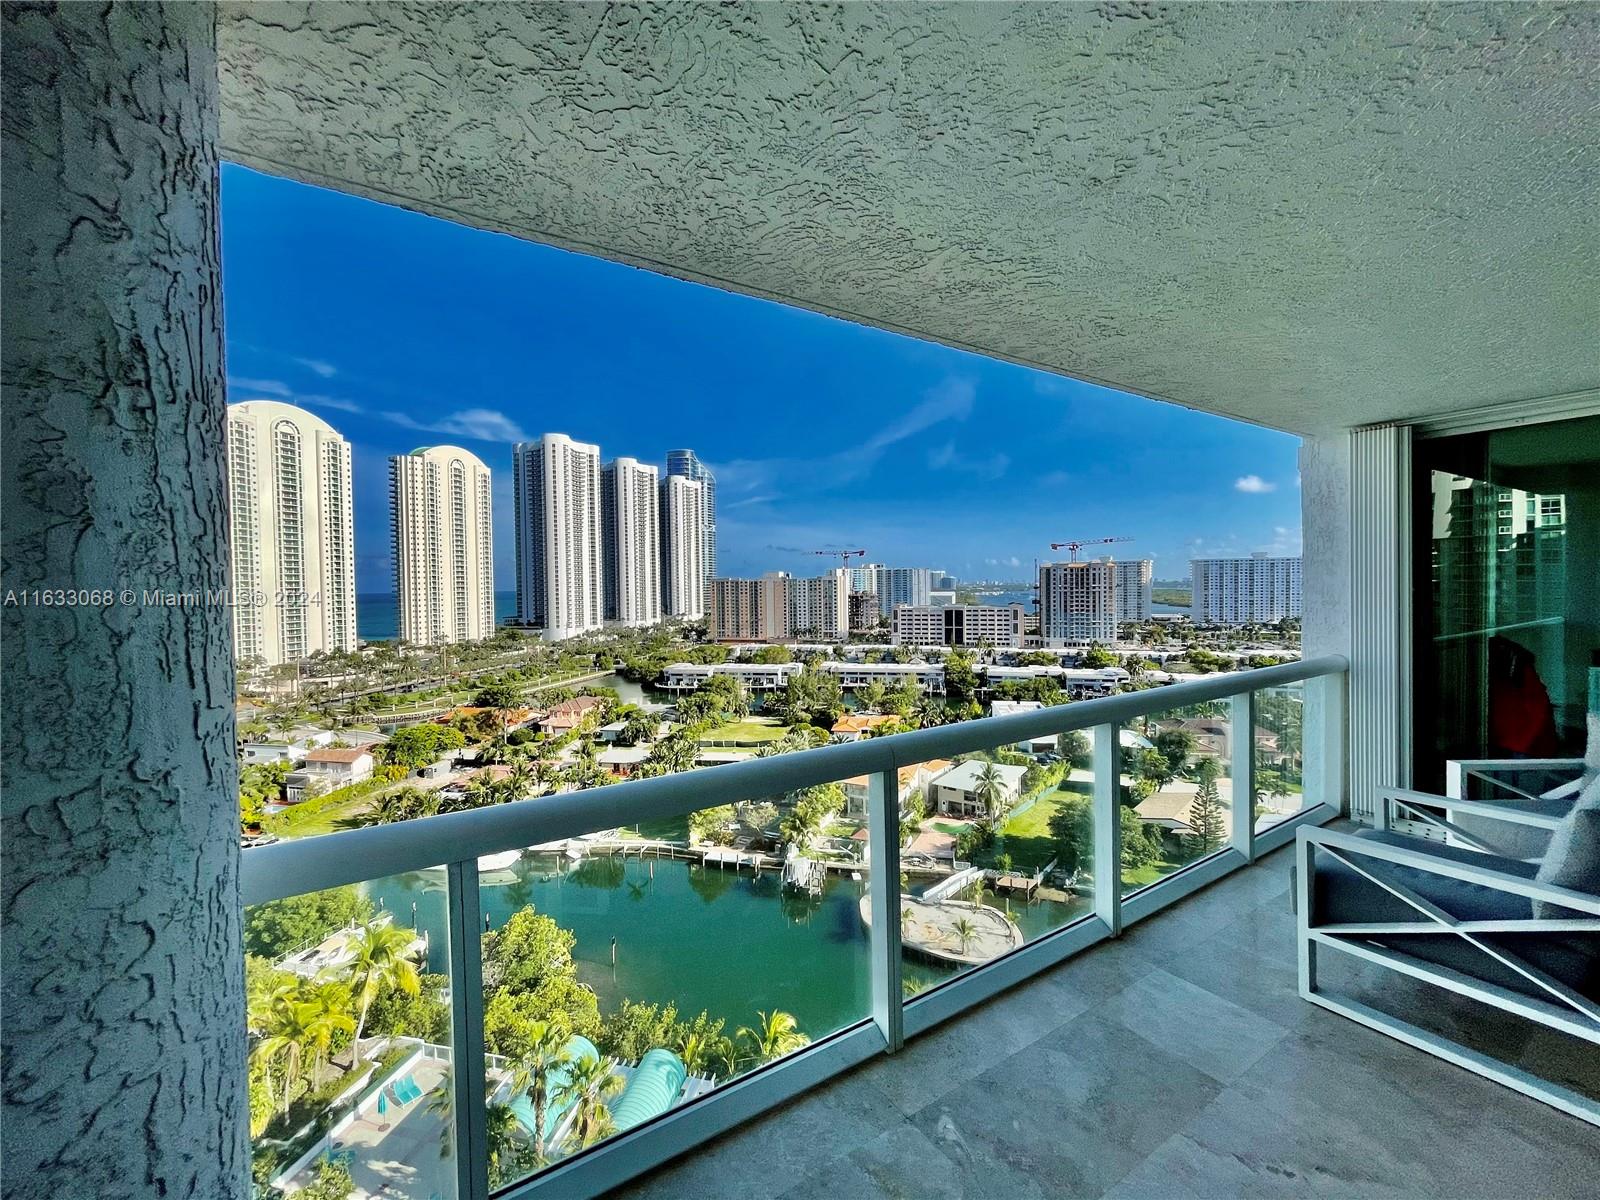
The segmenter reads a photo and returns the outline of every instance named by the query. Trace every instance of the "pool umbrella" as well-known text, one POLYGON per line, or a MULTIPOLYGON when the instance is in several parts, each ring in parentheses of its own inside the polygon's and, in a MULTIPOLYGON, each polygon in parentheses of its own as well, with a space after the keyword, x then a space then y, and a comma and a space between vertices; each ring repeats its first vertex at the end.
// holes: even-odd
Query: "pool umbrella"
POLYGON ((385 1119, 388 1109, 388 1100, 386 1089, 380 1092, 376 1107, 380 1120, 380 1129, 387 1130, 388 1124, 385 1119))

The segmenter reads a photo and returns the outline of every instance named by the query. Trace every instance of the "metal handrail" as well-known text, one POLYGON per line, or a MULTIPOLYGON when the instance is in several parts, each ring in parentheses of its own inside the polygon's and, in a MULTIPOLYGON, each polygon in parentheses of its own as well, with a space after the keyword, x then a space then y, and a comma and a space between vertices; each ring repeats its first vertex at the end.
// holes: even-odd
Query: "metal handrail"
POLYGON ((565 839, 600 830, 675 817, 703 809, 863 775, 885 772, 933 759, 994 748, 1030 738, 1119 724, 1137 717, 1341 673, 1349 666, 1344 656, 1328 656, 1018 713, 639 780, 630 780, 596 788, 250 848, 241 852, 241 902, 251 905, 565 839))

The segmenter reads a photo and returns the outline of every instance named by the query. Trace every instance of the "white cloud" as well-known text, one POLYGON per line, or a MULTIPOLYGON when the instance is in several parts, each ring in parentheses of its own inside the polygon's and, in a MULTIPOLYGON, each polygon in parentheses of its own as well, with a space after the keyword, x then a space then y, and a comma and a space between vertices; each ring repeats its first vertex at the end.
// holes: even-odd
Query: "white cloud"
POLYGON ((337 373, 337 368, 332 364, 324 360, 311 358, 295 357, 294 361, 323 378, 330 378, 337 373))
POLYGON ((366 413, 365 407, 357 402, 338 397, 318 394, 300 395, 295 397, 296 402, 314 407, 320 407, 342 412, 356 414, 366 413))
POLYGON ((290 399, 293 395, 293 390, 285 383, 279 380, 229 376, 227 380, 229 391, 251 392, 280 399, 290 399))
POLYGON ((472 408, 445 415, 427 422, 419 421, 406 413, 388 412, 382 414, 385 418, 402 427, 420 431, 440 433, 474 440, 492 442, 514 442, 530 440, 530 436, 513 420, 500 411, 490 409, 472 408))
POLYGON ((1250 474, 1241 477, 1236 480, 1234 486, 1235 490, 1245 493, 1254 494, 1270 493, 1276 489, 1276 484, 1265 480, 1258 475, 1250 474))
POLYGON ((950 470, 970 474, 987 479, 997 479, 1005 474, 1011 461, 1007 454, 998 451, 990 455, 975 457, 962 454, 951 441, 930 451, 927 458, 928 466, 935 470, 950 470))
POLYGON ((975 399, 975 383, 966 377, 951 375, 923 394, 923 399, 904 414, 879 428, 857 445, 817 459, 782 458, 734 460, 711 464, 719 484, 719 495, 728 496, 771 491, 778 487, 792 488, 796 479, 807 479, 835 488, 867 477, 888 448, 944 422, 962 422, 971 414, 975 399))

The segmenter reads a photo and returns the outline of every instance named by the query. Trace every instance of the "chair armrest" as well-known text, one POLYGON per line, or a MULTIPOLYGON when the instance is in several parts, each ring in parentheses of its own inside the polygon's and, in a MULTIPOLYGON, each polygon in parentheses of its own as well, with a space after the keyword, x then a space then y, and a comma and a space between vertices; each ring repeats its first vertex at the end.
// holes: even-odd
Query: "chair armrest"
POLYGON ((1346 832, 1316 827, 1302 827, 1297 833, 1302 859, 1314 867, 1314 855, 1305 855, 1305 847, 1320 847, 1341 856, 1374 859, 1465 882, 1600 917, 1600 895, 1557 886, 1524 877, 1496 867, 1497 856, 1484 854, 1484 865, 1460 862, 1431 853, 1364 838, 1346 832))

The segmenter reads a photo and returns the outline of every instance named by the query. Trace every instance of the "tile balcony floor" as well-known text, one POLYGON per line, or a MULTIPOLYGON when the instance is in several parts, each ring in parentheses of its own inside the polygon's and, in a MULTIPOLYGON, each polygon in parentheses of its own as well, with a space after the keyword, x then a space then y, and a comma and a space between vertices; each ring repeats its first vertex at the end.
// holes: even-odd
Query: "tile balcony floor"
MULTIPOLYGON (((1282 849, 1030 982, 909 1042, 900 1054, 875 1060, 616 1193, 631 1200, 738 1198, 980 1198, 987 1200, 1102 1196, 1119 1200, 1188 1200, 1230 1197, 1594 1197, 1600 1164, 1600 1130, 1308 1003, 1297 996, 1289 848, 1282 849)), ((1548 1045, 1522 1045, 1523 1027, 1489 1024, 1503 1033, 1500 1053, 1526 1062, 1550 1061, 1548 1045)), ((1599 1058, 1592 1045, 1572 1043, 1587 1062, 1599 1058)), ((1323 953, 1324 981, 1337 965, 1323 953)))

